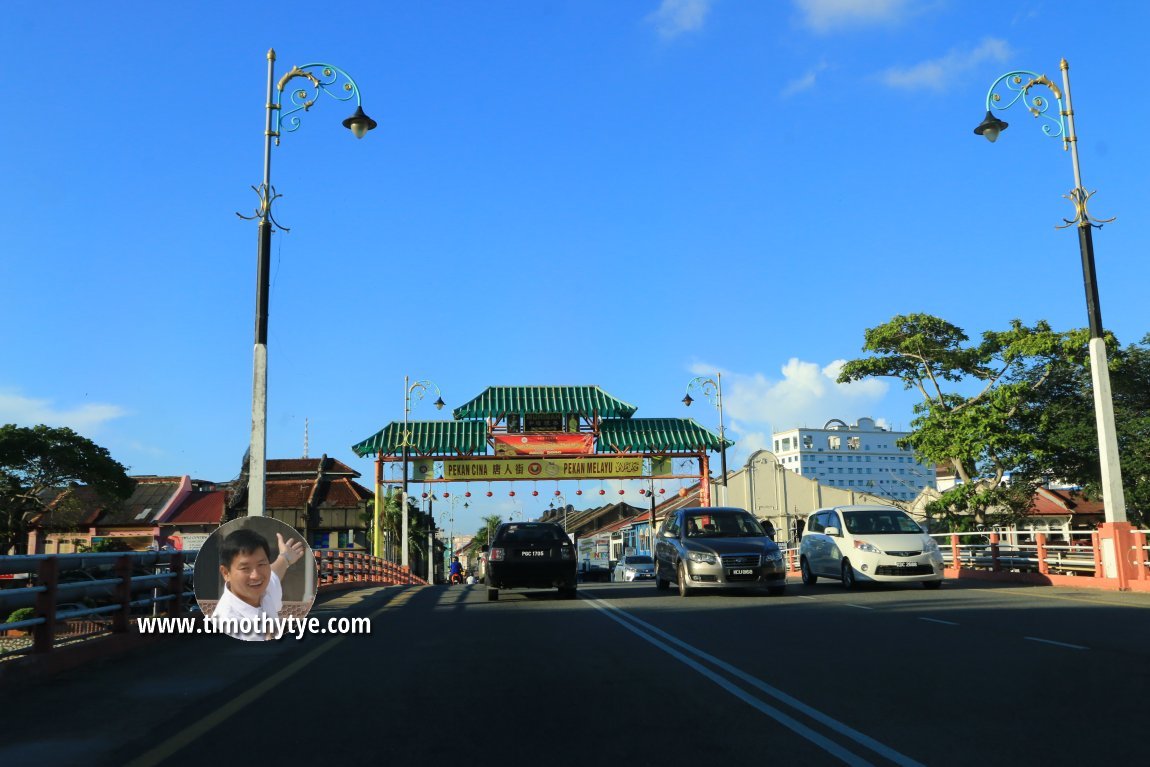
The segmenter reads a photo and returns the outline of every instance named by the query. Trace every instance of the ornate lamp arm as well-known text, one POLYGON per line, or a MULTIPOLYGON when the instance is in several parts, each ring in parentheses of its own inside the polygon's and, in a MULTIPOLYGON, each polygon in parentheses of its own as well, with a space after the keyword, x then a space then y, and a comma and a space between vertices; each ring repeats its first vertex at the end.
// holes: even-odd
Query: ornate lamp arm
POLYGON ((326 63, 311 63, 294 67, 282 76, 276 87, 276 100, 271 108, 279 112, 271 135, 275 137, 275 144, 279 145, 281 131, 293 132, 299 128, 301 123, 299 111, 309 111, 322 93, 342 103, 354 99, 358 111, 363 108, 359 89, 355 82, 344 70, 326 63), (293 88, 289 96, 290 104, 287 110, 283 111, 282 101, 286 85, 297 77, 308 81, 301 87, 293 88))

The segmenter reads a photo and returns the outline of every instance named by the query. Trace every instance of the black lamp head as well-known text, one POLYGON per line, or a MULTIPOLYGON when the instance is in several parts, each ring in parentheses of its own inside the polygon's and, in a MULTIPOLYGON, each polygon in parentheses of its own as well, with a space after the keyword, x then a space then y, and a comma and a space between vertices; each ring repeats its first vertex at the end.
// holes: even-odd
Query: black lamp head
POLYGON ((365 114, 361 106, 357 106, 356 112, 350 117, 342 121, 343 126, 351 130, 357 138, 362 138, 369 131, 377 127, 377 122, 365 114))
POLYGON ((982 123, 974 129, 974 133, 983 136, 992 143, 996 141, 999 134, 1008 127, 1008 123, 1000 120, 996 117, 988 110, 982 123))

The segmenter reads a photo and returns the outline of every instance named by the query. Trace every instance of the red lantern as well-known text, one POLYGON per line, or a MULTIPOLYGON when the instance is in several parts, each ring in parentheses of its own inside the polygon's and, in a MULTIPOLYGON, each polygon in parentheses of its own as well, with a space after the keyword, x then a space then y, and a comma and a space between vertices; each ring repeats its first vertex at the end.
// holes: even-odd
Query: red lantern
POLYGON ((425 491, 422 495, 422 498, 426 499, 428 496, 428 495, 425 491))
POLYGON ((516 493, 513 490, 509 492, 509 495, 510 497, 514 497, 516 493))
POLYGON ((493 492, 489 490, 489 491, 486 492, 487 497, 491 497, 493 496, 493 492))
POLYGON ((645 495, 646 491, 645 489, 641 489, 638 491, 641 496, 644 495, 645 495))
POLYGON ((582 490, 577 488, 576 495, 580 495, 582 494, 582 490))
POLYGON ((618 491, 619 495, 622 495, 626 492, 622 489, 621 489, 618 491))
POLYGON ((605 493, 605 489, 600 489, 599 492, 600 495, 604 495, 605 493))
POLYGON ((554 493, 555 496, 560 496, 560 494, 561 494, 559 490, 555 490, 554 493))
POLYGON ((445 492, 442 494, 444 498, 448 498, 450 497, 450 493, 449 492, 445 492))
POLYGON ((470 491, 466 491, 465 493, 465 497, 471 497, 471 495, 470 491))
POLYGON ((661 494, 664 494, 665 492, 665 488, 660 488, 658 492, 661 494))

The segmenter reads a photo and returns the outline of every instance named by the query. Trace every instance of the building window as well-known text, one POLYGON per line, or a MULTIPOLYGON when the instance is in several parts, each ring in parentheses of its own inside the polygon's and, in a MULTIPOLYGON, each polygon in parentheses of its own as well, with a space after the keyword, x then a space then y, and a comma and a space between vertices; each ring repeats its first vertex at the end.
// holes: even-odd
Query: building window
POLYGON ((859 450, 861 442, 861 438, 857 436, 853 436, 848 438, 847 444, 849 450, 859 450))
POLYGON ((834 450, 841 450, 841 437, 837 436, 828 436, 828 445, 829 449, 834 450))

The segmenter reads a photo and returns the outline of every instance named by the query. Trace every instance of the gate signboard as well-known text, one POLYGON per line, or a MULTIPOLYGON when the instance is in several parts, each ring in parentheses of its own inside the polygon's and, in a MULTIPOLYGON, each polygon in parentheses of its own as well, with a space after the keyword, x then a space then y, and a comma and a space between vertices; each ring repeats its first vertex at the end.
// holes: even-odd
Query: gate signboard
POLYGON ((636 477, 643 475, 643 457, 591 457, 455 460, 448 459, 443 461, 443 479, 448 481, 475 480, 594 479, 636 477))

